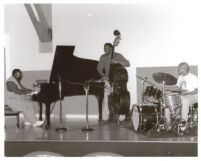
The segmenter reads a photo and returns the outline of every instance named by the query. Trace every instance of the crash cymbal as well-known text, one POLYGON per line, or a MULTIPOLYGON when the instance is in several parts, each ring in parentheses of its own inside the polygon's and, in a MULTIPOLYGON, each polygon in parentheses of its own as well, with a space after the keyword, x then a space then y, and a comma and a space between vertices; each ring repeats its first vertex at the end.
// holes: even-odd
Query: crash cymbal
POLYGON ((153 75, 153 79, 157 82, 163 84, 164 81, 164 85, 173 85, 177 83, 177 79, 173 76, 169 74, 165 73, 154 73, 153 75))

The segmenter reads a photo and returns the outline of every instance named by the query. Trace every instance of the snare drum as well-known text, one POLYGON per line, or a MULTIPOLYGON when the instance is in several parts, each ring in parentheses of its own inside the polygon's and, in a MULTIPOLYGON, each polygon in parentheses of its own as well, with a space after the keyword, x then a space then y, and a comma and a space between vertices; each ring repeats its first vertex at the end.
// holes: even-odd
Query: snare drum
POLYGON ((181 107, 181 102, 180 95, 178 94, 167 94, 164 99, 165 108, 168 108, 174 111, 175 110, 181 107))
POLYGON ((144 95, 145 100, 149 101, 147 102, 158 103, 160 98, 161 98, 162 94, 162 91, 161 91, 155 87, 151 86, 147 86, 145 90, 144 95))
POLYGON ((132 125, 135 131, 142 132, 142 131, 147 132, 148 132, 148 130, 152 129, 157 122, 158 118, 158 114, 156 105, 150 105, 146 104, 148 105, 133 105, 132 112, 132 125))

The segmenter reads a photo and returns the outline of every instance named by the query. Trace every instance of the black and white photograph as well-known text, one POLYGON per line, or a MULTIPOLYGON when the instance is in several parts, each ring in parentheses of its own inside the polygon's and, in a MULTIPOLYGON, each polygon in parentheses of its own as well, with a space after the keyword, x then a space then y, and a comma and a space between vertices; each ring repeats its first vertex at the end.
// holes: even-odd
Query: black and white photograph
POLYGON ((156 0, 94 1, 66 1, 18 1, 18 3, 4 1, 1 5, 2 11, 2 30, 1 39, 3 43, 1 47, 2 63, 1 79, 2 95, 2 123, 1 134, 3 148, 1 152, 4 158, 13 157, 122 157, 193 157, 198 159, 198 126, 198 108, 198 91, 199 85, 198 76, 199 56, 201 52, 201 3, 196 0, 156 0))

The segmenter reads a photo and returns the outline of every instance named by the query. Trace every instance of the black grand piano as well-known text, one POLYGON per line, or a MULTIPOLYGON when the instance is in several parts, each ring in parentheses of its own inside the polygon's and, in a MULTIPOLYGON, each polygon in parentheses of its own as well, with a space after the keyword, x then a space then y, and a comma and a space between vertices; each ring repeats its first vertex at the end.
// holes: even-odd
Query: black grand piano
MULTIPOLYGON (((56 50, 52 67, 49 83, 40 83, 40 92, 32 96, 33 101, 39 102, 40 106, 40 114, 39 119, 42 120, 42 104, 45 103, 46 113, 46 128, 48 129, 50 126, 50 111, 51 104, 59 100, 60 99, 59 92, 59 79, 61 82, 61 88, 62 86, 61 95, 61 100, 66 96, 85 95, 85 91, 83 85, 83 84, 88 83, 89 85, 89 95, 95 95, 98 101, 99 111, 99 120, 103 119, 102 118, 102 102, 104 95, 104 82, 99 82, 96 80, 100 80, 101 76, 97 73, 97 61, 80 58, 73 55, 74 50, 75 46, 56 46, 56 50)), ((80 108, 86 108, 84 106, 80 108)))

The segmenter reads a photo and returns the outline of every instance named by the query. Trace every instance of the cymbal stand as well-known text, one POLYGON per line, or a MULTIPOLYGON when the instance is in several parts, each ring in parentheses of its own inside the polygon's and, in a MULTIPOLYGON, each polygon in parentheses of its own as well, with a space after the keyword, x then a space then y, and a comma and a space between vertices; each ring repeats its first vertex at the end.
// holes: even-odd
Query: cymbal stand
MULTIPOLYGON (((166 82, 162 81, 162 92, 163 94, 161 107, 159 113, 160 111, 160 116, 161 120, 164 120, 164 114, 163 109, 165 109, 165 83, 166 82)), ((165 125, 163 122, 161 125, 158 119, 158 114, 156 119, 157 119, 156 127, 158 127, 156 129, 158 132, 162 129, 164 129, 165 125)))
POLYGON ((88 82, 85 86, 84 84, 84 88, 86 96, 86 127, 81 130, 83 131, 93 131, 93 129, 89 127, 88 114, 88 99, 89 89, 89 85, 88 82))
POLYGON ((162 81, 163 86, 162 87, 163 96, 162 103, 162 107, 165 108, 165 83, 166 82, 162 81))
POLYGON ((62 89, 61 81, 59 78, 59 95, 60 109, 60 127, 55 129, 57 130, 55 131, 67 131, 67 128, 63 127, 62 114, 62 91, 61 93, 62 89))
POLYGON ((163 108, 160 109, 161 111, 160 110, 161 114, 161 118, 164 119, 164 115, 163 117, 164 111, 163 111, 165 108, 165 83, 166 82, 162 81, 162 91, 163 95, 162 100, 162 106, 161 107, 163 108))
MULTIPOLYGON (((165 83, 166 82, 162 81, 163 86, 162 87, 163 94, 162 103, 162 108, 164 109, 161 109, 161 117, 164 121, 163 125, 164 127, 167 131, 171 131, 172 125, 167 124, 167 123, 165 119, 166 119, 165 116, 165 107, 166 109, 165 100, 165 83)), ((172 111, 170 111, 170 116, 171 114, 170 118, 172 121, 172 111)))
POLYGON ((143 86, 142 91, 141 97, 142 95, 142 100, 141 104, 143 105, 145 101, 144 97, 144 93, 145 91, 144 90, 145 80, 142 81, 142 88, 143 86))

